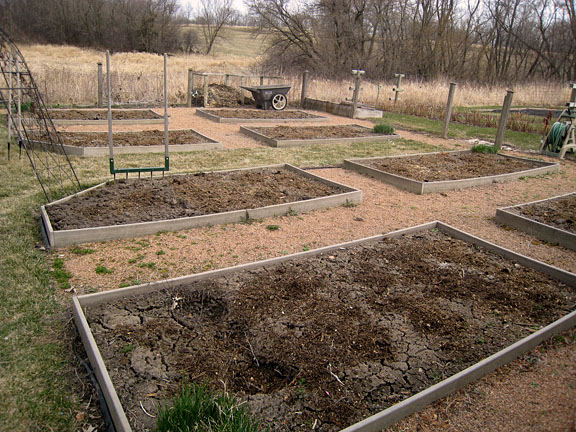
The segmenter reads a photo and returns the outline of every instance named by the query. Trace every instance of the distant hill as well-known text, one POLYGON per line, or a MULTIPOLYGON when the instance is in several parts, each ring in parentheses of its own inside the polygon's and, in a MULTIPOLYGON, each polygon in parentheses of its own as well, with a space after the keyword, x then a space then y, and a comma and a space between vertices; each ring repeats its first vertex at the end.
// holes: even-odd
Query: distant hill
MULTIPOLYGON (((223 39, 219 39, 213 49, 212 54, 219 55, 228 55, 254 58, 264 55, 269 43, 264 35, 255 32, 254 27, 234 26, 225 26, 222 31, 223 39)), ((189 29, 195 29, 201 41, 202 39, 202 30, 200 25, 194 24, 184 26, 184 30, 189 29)))

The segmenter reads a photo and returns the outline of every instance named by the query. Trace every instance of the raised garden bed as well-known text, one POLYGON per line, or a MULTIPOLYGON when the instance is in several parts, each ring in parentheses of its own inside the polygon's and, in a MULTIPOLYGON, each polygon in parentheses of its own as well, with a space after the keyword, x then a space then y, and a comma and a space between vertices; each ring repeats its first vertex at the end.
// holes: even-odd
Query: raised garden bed
MULTIPOLYGON (((52 109, 48 111, 55 125, 84 125, 107 124, 107 110, 101 109, 52 109)), ((162 124, 164 121, 163 115, 149 109, 114 109, 112 112, 112 119, 114 124, 162 124)))
MULTIPOLYGON (((159 130, 127 132, 113 132, 114 154, 121 154, 164 152, 164 132, 159 130)), ((64 151, 69 155, 85 157, 92 156, 103 156, 109 154, 108 141, 108 133, 102 132, 59 132, 64 144, 64 151)), ((169 130, 169 151, 183 151, 214 150, 223 148, 222 144, 215 141, 190 129, 186 130, 169 130)), ((45 148, 40 140, 30 141, 31 145, 45 148)))
POLYGON ((572 193, 543 200, 522 204, 505 208, 497 209, 495 220, 496 222, 527 233, 547 242, 558 244, 570 249, 576 250, 576 193, 572 193))
POLYGON ((275 147, 288 147, 309 144, 367 142, 380 142, 392 139, 399 138, 399 136, 394 134, 381 134, 375 133, 372 129, 358 125, 352 124, 350 125, 318 126, 287 126, 265 127, 240 127, 241 132, 275 147))
POLYGON ((389 406, 392 407, 348 429, 377 431, 521 355, 543 340, 576 324, 575 301, 576 276, 478 239, 438 222, 371 238, 246 265, 74 298, 74 317, 119 431, 153 429, 155 420, 144 413, 156 414, 159 403, 180 390, 182 381, 205 382, 214 389, 231 391, 244 401, 259 418, 274 431, 314 429, 324 431, 339 430, 389 406))
POLYGON ((540 175, 557 172, 560 164, 496 154, 473 153, 469 151, 455 151, 453 152, 441 152, 389 157, 356 159, 344 161, 344 168, 353 170, 370 176, 404 190, 419 194, 439 192, 460 189, 488 184, 517 180, 522 177, 540 175))
POLYGON ((143 236, 163 231, 173 231, 206 225, 240 222, 285 214, 291 212, 306 212, 318 209, 361 202, 362 191, 325 179, 287 164, 267 167, 172 176, 162 178, 121 180, 107 182, 41 207, 43 227, 50 247, 60 247, 81 243, 143 236))
POLYGON ((329 117, 320 116, 299 110, 287 110, 277 111, 257 109, 197 109, 195 114, 219 123, 232 123, 236 124, 241 123, 271 123, 294 122, 309 122, 330 121, 329 117))

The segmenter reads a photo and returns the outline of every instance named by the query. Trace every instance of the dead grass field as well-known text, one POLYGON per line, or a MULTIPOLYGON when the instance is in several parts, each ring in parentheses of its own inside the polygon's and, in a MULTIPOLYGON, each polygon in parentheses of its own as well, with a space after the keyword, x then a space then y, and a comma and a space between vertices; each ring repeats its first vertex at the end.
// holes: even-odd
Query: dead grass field
MULTIPOLYGON (((105 62, 105 52, 68 46, 42 45, 21 45, 21 50, 48 105, 95 105, 97 100, 97 62, 105 62)), ((171 55, 168 60, 169 78, 169 101, 173 104, 181 104, 186 101, 187 83, 187 70, 191 68, 197 71, 228 73, 262 74, 259 64, 261 57, 254 54, 262 43, 245 29, 241 32, 227 30, 226 38, 217 48, 214 55, 184 54, 171 55)), ((113 98, 114 103, 159 104, 162 99, 162 56, 143 53, 114 53, 112 59, 113 98)), ((550 82, 515 85, 514 106, 563 106, 569 97, 570 91, 566 83, 550 82)), ((449 79, 429 82, 419 82, 408 77, 402 83, 401 103, 434 106, 445 105, 449 86, 449 79)), ((500 106, 508 88, 504 86, 484 86, 462 83, 456 88, 455 106, 500 106)), ((352 75, 350 81, 339 81, 311 76, 308 97, 339 102, 351 97, 352 75)), ((380 105, 387 110, 392 110, 392 82, 366 82, 362 83, 361 102, 380 105), (378 95, 378 85, 382 86, 378 95)), ((283 81, 293 86, 289 96, 291 103, 299 103, 301 91, 301 76, 287 76, 283 81)), ((236 86, 240 84, 239 79, 232 78, 231 85, 236 86)), ((223 82, 223 78, 212 78, 213 82, 223 82)), ((258 79, 254 79, 249 85, 258 85, 258 79)))

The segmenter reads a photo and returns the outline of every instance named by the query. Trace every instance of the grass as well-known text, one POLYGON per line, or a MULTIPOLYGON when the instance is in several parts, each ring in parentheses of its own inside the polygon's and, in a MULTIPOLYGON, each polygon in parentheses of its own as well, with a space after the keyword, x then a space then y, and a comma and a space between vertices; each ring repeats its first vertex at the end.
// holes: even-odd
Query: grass
POLYGON ((238 403, 234 398, 226 393, 211 393, 206 386, 194 384, 195 385, 185 385, 180 395, 169 405, 160 406, 158 417, 158 432, 212 431, 217 432, 256 432, 262 429, 246 408, 238 403))
MULTIPOLYGON (((384 120, 390 124, 397 128, 427 133, 439 136, 441 136, 443 128, 443 121, 427 119, 403 114, 389 113, 384 113, 384 120)), ((497 128, 492 128, 454 124, 450 125, 448 134, 450 138, 465 139, 475 139, 494 140, 496 135, 497 128)), ((504 141, 523 150, 535 150, 539 149, 541 136, 540 135, 523 132, 510 131, 506 131, 504 141)))

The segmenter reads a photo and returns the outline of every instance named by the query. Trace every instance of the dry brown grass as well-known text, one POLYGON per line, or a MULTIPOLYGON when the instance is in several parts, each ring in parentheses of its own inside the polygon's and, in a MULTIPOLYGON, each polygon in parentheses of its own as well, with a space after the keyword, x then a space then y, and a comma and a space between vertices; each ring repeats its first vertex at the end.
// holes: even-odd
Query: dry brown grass
MULTIPOLYGON (((105 57, 102 51, 66 46, 44 45, 23 45, 21 49, 48 104, 81 105, 95 105, 97 97, 97 62, 103 62, 105 57)), ((117 53, 112 56, 113 99, 115 103, 138 103, 159 104, 162 99, 162 57, 154 54, 138 53, 117 53)), ((180 54, 168 57, 170 103, 184 103, 186 99, 187 70, 191 68, 198 71, 255 74, 259 73, 259 57, 224 55, 207 56, 195 54, 180 54)), ((568 100, 570 91, 564 83, 550 82, 516 85, 513 104, 525 106, 561 106, 568 100)), ((402 85, 404 91, 399 95, 402 103, 435 106, 445 105, 449 86, 448 81, 421 82, 405 79, 402 85)), ((455 96, 455 106, 490 106, 502 104, 507 88, 501 85, 487 86, 459 84, 455 96)), ((308 97, 339 102, 352 96, 353 80, 341 81, 311 78, 308 97)), ((361 101, 375 105, 378 93, 378 84, 382 85, 377 104, 388 110, 392 108, 393 82, 374 83, 366 81, 362 83, 361 101)), ((290 96, 292 102, 299 102, 301 91, 301 76, 291 76, 284 80, 293 86, 290 96)), ((232 79, 232 85, 239 85, 239 80, 232 79)), ((215 78, 211 80, 222 83, 223 79, 215 78)), ((245 84, 258 84, 256 79, 245 84)))

